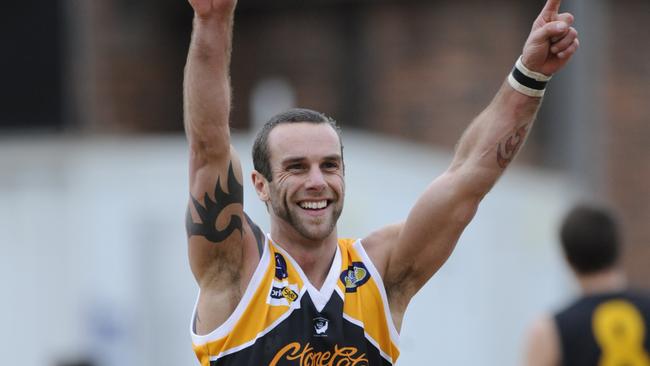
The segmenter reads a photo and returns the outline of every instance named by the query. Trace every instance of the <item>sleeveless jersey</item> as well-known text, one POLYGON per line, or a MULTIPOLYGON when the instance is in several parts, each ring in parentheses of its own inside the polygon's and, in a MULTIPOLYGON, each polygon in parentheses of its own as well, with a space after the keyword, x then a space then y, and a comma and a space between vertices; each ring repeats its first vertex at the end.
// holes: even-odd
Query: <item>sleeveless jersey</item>
POLYGON ((628 291, 615 293, 600 294, 583 297, 562 311, 556 314, 554 318, 558 330, 561 348, 562 365, 571 366, 614 366, 618 365, 635 366, 650 366, 650 297, 628 291))
POLYGON ((366 366, 392 365, 398 357, 398 333, 392 320, 382 280, 359 240, 339 239, 335 256, 329 272, 320 290, 313 286, 293 258, 284 250, 273 243, 269 236, 260 261, 240 302, 231 316, 220 326, 209 334, 201 336, 194 331, 195 307, 191 329, 193 348, 202 366, 236 365, 241 366, 309 366, 344 365, 366 366))

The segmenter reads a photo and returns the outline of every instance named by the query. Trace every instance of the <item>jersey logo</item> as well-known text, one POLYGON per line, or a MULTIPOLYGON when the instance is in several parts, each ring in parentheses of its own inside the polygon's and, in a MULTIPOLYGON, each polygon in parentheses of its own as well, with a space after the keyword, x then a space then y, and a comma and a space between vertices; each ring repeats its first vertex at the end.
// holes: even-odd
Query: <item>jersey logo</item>
POLYGON ((294 284, 290 284, 286 281, 279 281, 273 280, 267 303, 273 306, 291 306, 299 297, 298 290, 298 285, 294 284))
POLYGON ((366 267, 362 262, 354 262, 347 268, 349 269, 343 271, 340 276, 340 279, 344 285, 347 293, 356 292, 358 287, 359 287, 366 283, 370 277, 366 267))
POLYGON ((288 277, 287 266, 286 261, 282 255, 276 252, 275 255, 275 276, 278 280, 282 280, 288 277))
POLYGON ((644 340, 646 336, 645 322, 641 312, 631 303, 622 299, 613 299, 600 304, 594 311, 592 321, 592 327, 595 338, 601 349, 599 365, 605 366, 614 365, 650 365, 650 356, 644 348, 644 340))
POLYGON ((316 333, 315 336, 327 337, 326 333, 328 329, 328 325, 329 321, 327 318, 321 317, 317 317, 313 319, 314 329, 316 333))
POLYGON ((354 346, 340 346, 336 343, 333 349, 325 351, 316 351, 310 343, 302 344, 298 342, 288 344, 278 351, 269 364, 269 366, 285 365, 289 364, 299 366, 320 366, 333 365, 366 366, 370 365, 365 353, 354 346))

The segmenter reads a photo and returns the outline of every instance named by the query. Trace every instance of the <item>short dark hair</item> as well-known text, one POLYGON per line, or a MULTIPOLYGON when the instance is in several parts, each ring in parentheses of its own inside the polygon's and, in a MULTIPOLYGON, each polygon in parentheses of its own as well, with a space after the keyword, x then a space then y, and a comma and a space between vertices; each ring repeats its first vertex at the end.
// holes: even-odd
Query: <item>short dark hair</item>
POLYGON ((580 204, 571 209, 563 221, 560 232, 560 240, 567 260, 572 268, 579 274, 588 274, 611 268, 616 264, 620 254, 619 233, 618 227, 615 217, 608 209, 585 204, 580 204))
POLYGON ((327 123, 334 129, 338 136, 341 147, 341 155, 343 148, 341 137, 340 129, 335 120, 322 113, 313 110, 301 108, 294 108, 278 114, 274 116, 268 121, 264 125, 258 133, 255 139, 252 150, 252 154, 254 169, 264 176, 269 182, 272 181, 268 143, 268 137, 272 129, 281 124, 290 123, 312 123, 316 124, 327 123))

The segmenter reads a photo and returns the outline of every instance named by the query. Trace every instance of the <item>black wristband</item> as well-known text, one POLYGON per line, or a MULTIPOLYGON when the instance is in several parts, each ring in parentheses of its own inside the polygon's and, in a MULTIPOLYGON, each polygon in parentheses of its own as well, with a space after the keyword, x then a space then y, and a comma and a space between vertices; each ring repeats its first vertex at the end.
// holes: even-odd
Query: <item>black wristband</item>
POLYGON ((525 75, 515 66, 512 71, 512 75, 516 81, 525 86, 532 89, 537 90, 544 90, 548 82, 546 81, 539 81, 529 77, 525 75))

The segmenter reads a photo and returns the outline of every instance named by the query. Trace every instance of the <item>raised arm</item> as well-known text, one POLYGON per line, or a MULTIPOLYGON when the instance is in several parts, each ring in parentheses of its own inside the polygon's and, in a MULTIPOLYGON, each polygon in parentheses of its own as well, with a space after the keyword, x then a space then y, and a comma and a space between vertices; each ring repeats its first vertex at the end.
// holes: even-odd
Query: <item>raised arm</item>
MULTIPOLYGON (((229 120, 231 97, 229 78, 229 68, 232 39, 233 14, 236 0, 189 0, 195 12, 192 37, 185 70, 184 87, 184 124, 191 151, 191 161, 198 168, 207 162, 218 160, 229 160, 230 150, 229 120)), ((196 169, 191 167, 190 178, 196 169)))
POLYGON ((212 329, 228 316, 238 301, 237 296, 245 286, 259 257, 257 241, 252 228, 256 226, 248 220, 243 210, 243 192, 241 167, 237 156, 230 144, 229 120, 231 97, 229 81, 229 67, 235 0, 189 0, 195 12, 193 32, 185 70, 184 89, 184 123, 190 149, 189 176, 190 184, 190 198, 186 217, 190 265, 201 290, 197 320, 197 327, 199 331, 212 329))
MULTIPOLYGON (((541 101, 541 97, 528 95, 540 95, 539 91, 519 87, 516 80, 512 82, 505 81, 488 107, 478 115, 466 130, 458 143, 452 163, 442 175, 433 181, 415 204, 404 223, 385 228, 364 239, 366 247, 382 273, 394 315, 404 309, 409 300, 439 268, 446 261, 463 230, 473 217, 479 203, 508 166, 524 142, 530 130, 541 101)), ((569 13, 559 14, 560 0, 549 0, 535 22, 523 49, 521 60, 528 75, 535 75, 542 79, 553 74, 564 66, 578 47, 577 32, 571 26, 573 18, 569 13)), ((542 84, 531 84, 525 79, 520 81, 538 89, 542 84)))

